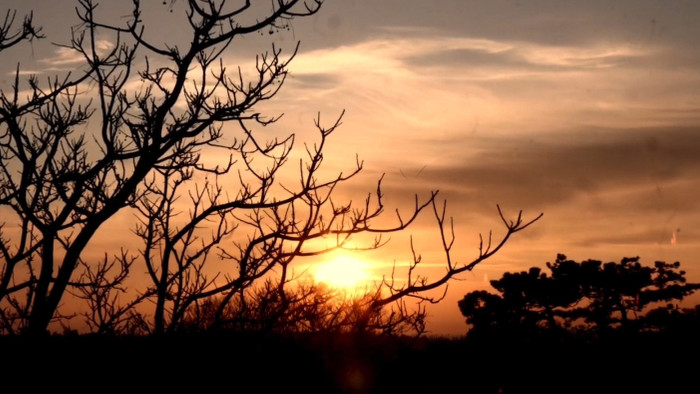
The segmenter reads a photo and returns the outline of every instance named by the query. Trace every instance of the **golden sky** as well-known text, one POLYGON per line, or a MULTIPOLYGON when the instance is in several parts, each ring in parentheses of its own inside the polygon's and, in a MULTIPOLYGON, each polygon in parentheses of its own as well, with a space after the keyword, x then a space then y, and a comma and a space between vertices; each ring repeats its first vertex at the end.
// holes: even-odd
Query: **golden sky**
MULTIPOLYGON (((558 252, 578 261, 589 258, 616 262, 625 256, 640 256, 643 263, 680 261, 691 281, 700 281, 700 176, 700 45, 699 2, 675 0, 584 1, 426 0, 327 0, 316 16, 294 20, 291 29, 273 36, 286 51, 301 40, 300 52, 290 65, 290 76, 278 97, 263 108, 271 114, 286 113, 279 126, 302 134, 311 132, 316 113, 329 121, 345 109, 343 125, 332 138, 326 160, 336 169, 352 168, 357 153, 366 166, 354 192, 370 192, 383 172, 388 208, 406 206, 417 192, 421 196, 438 189, 456 223, 455 257, 464 262, 476 256, 479 232, 501 231, 496 204, 512 215, 522 208, 527 218, 545 214, 534 226, 514 237, 502 252, 450 285, 445 301, 430 308, 429 331, 438 334, 461 334, 467 329, 456 303, 467 291, 484 288, 505 271, 519 271, 554 260, 558 252)), ((34 9, 35 19, 49 38, 15 53, 24 71, 48 75, 74 66, 73 58, 50 42, 67 42, 75 17, 67 1, 10 0, 3 3, 4 8, 17 9, 20 15, 34 9)), ((442 255, 435 247, 435 227, 428 216, 370 259, 378 264, 411 261, 406 235, 414 234, 427 266, 439 270, 442 255)), ((237 42, 224 57, 226 64, 251 64, 250 53, 269 49, 250 39, 237 42)), ((176 0, 172 13, 161 13, 153 21, 155 32, 177 40, 181 8, 176 0)), ((6 57, 0 65, 0 84, 7 87, 17 64, 6 57)), ((105 3, 104 14, 113 17, 129 14, 118 6, 105 3)), ((162 10, 162 1, 145 1, 147 9, 162 10)))

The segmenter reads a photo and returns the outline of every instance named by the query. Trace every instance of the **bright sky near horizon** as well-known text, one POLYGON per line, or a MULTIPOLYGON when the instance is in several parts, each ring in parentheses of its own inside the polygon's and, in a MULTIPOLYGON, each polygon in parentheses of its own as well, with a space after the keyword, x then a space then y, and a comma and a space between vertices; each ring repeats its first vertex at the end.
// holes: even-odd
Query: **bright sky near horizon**
MULTIPOLYGON (((370 193, 382 173, 388 208, 412 203, 414 193, 424 196, 436 188, 448 203, 448 213, 454 217, 457 261, 468 261, 477 255, 478 233, 501 232, 496 203, 511 215, 523 208, 526 219, 544 213, 542 220, 513 238, 500 253, 451 284, 444 302, 430 307, 429 332, 437 334, 461 334, 467 329, 456 303, 467 291, 485 288, 505 271, 519 271, 544 264, 562 253, 575 260, 619 261, 623 256, 640 256, 643 263, 680 261, 690 280, 700 282, 700 46, 699 2, 692 0, 547 1, 465 0, 326 0, 318 15, 293 21, 291 29, 274 36, 287 52, 300 40, 299 53, 290 65, 290 76, 279 95, 263 108, 271 114, 285 112, 281 125, 298 131, 311 130, 316 114, 329 121, 345 109, 343 124, 331 140, 327 159, 333 167, 352 169, 356 153, 366 164, 358 189, 370 193)), ((17 55, 23 69, 45 77, 73 64, 60 47, 51 47, 50 42, 67 42, 76 19, 69 1, 9 0, 1 9, 17 9, 19 16, 33 9, 35 22, 43 27, 48 38, 23 49, 32 49, 17 55)), ((442 260, 434 226, 428 215, 408 232, 413 234, 427 267, 439 267, 442 260)), ((397 236, 390 245, 367 258, 378 265, 411 260, 407 240, 397 236)), ((268 50, 253 39, 239 42, 223 57, 228 64, 250 62, 247 50, 268 50)), ((180 37, 176 23, 182 18, 182 6, 175 0, 172 13, 163 13, 157 21, 159 33, 180 37)), ((9 86, 17 63, 4 58, 0 64, 0 86, 9 86)), ((162 0, 144 1, 155 9, 163 9, 162 0)), ((103 2, 108 15, 115 6, 103 2)))

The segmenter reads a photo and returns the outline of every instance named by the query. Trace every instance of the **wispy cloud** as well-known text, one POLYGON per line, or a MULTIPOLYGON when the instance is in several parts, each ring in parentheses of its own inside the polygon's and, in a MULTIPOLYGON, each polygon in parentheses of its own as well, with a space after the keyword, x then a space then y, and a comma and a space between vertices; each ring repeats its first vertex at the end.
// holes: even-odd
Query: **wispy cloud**
MULTIPOLYGON (((18 74, 19 74, 19 76, 24 76, 37 75, 42 74, 48 72, 45 70, 20 70, 18 74)), ((12 71, 5 73, 10 76, 14 76, 17 75, 17 71, 15 70, 16 71, 12 71)))
MULTIPOLYGON (((41 59, 40 62, 54 67, 61 66, 68 66, 85 62, 85 55, 71 48, 61 46, 55 49, 54 55, 48 58, 41 59)), ((97 40, 96 43, 95 48, 98 54, 102 54, 114 48, 114 44, 108 40, 97 40)))
POLYGON ((669 55, 668 49, 649 45, 642 47, 623 42, 612 42, 576 46, 452 36, 440 36, 431 31, 424 37, 406 37, 387 35, 352 44, 300 53, 291 66, 292 82, 287 88, 305 90, 289 103, 293 108, 296 102, 303 107, 316 103, 340 102, 353 113, 385 131, 400 127, 404 136, 410 136, 412 131, 439 130, 440 136, 465 132, 478 123, 480 129, 491 132, 526 133, 551 131, 553 125, 592 125, 606 127, 658 125, 670 125, 686 116, 694 117, 699 105, 692 100, 700 84, 700 71, 671 66, 658 59, 669 55))

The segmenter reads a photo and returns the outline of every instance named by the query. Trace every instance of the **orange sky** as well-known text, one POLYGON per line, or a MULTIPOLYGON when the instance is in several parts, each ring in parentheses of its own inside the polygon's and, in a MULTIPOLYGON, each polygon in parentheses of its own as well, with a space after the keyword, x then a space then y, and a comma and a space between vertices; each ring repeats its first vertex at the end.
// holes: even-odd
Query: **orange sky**
MULTIPOLYGON (((368 193, 383 172, 388 211, 412 202, 414 192, 423 195, 438 189, 456 223, 455 257, 461 262, 475 258, 479 232, 502 231, 495 205, 500 204, 508 214, 523 209, 527 218, 544 212, 543 219, 513 239, 502 252, 451 284, 445 301, 430 308, 429 331, 436 334, 461 334, 467 329, 455 303, 468 291, 484 288, 504 272, 543 266, 561 252, 573 259, 619 260, 625 256, 641 256, 642 263, 680 261, 691 281, 700 281, 700 215, 698 194, 700 190, 700 48, 695 44, 700 34, 700 3, 689 1, 516 1, 327 0, 317 16, 295 20, 290 31, 276 34, 275 41, 288 51, 300 39, 300 50, 290 67, 290 76, 278 97, 261 108, 269 114, 286 113, 277 127, 304 135, 312 130, 316 113, 329 121, 346 109, 343 125, 333 137, 326 158, 332 169, 352 169, 356 153, 365 162, 365 171, 346 193, 368 193)), ((67 2, 12 0, 2 4, 22 14, 32 9, 49 38, 15 53, 24 70, 46 75, 72 67, 72 59, 49 42, 66 42, 71 24, 77 23, 67 2)), ((433 224, 428 214, 407 233, 395 236, 387 247, 367 257, 376 264, 405 263, 411 259, 407 236, 414 234, 428 270, 439 270, 442 261, 433 224)), ((224 55, 225 63, 249 65, 262 40, 249 39, 224 55)), ((182 9, 176 1, 172 12, 156 19, 158 34, 181 40, 176 23, 182 9)), ((0 86, 9 86, 16 62, 0 62, 0 86)), ((106 4, 105 15, 122 15, 122 10, 106 4)), ((100 238, 99 248, 114 246, 115 239, 100 238)), ((162 9, 162 1, 152 1, 146 8, 162 9)), ((119 218, 112 223, 128 227, 129 219, 119 218)))

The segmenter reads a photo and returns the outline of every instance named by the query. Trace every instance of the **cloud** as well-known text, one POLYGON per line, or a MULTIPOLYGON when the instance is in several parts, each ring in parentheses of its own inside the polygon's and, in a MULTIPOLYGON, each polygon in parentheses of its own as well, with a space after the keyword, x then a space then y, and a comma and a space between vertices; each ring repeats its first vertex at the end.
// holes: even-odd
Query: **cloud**
POLYGON ((600 45, 592 47, 554 46, 515 41, 498 41, 483 39, 461 39, 453 37, 436 37, 432 45, 424 45, 425 50, 414 53, 404 59, 407 63, 419 66, 437 66, 468 65, 472 67, 498 66, 512 68, 529 69, 535 71, 559 71, 563 69, 589 69, 614 67, 639 57, 647 57, 653 54, 650 50, 635 49, 627 45, 612 46, 606 45, 600 45))
POLYGON ((386 0, 368 7, 366 2, 347 0, 336 11, 333 4, 328 4, 327 12, 341 15, 354 23, 344 22, 343 27, 358 25, 358 33, 362 39, 375 32, 370 27, 391 25, 399 27, 457 33, 461 35, 487 37, 499 40, 517 40, 550 45, 582 45, 609 40, 624 41, 637 45, 660 41, 682 43, 691 47, 697 34, 697 25, 692 17, 700 11, 698 3, 690 1, 673 3, 672 7, 662 2, 647 0, 615 2, 593 0, 584 2, 565 1, 531 0, 526 2, 507 0, 478 0, 470 1, 438 0, 426 3, 422 0, 386 0))
MULTIPOLYGON (((616 40, 563 43, 445 35, 436 28, 389 29, 382 35, 345 45, 300 53, 290 67, 297 81, 279 107, 335 113, 339 105, 348 110, 343 127, 336 134, 327 156, 340 157, 350 151, 366 160, 366 171, 375 177, 386 171, 385 192, 408 205, 414 193, 436 189, 465 212, 458 213, 462 220, 482 216, 493 217, 496 202, 507 208, 576 216, 576 209, 590 209, 622 220, 650 210, 656 215, 668 215, 673 209, 688 210, 700 208, 690 196, 700 193, 693 171, 700 170, 698 132, 700 123, 696 93, 700 83, 699 72, 672 65, 670 48, 650 44, 642 47, 616 40), (652 199, 658 187, 666 193, 663 202, 652 199)), ((548 232, 531 231, 536 237, 548 232)))
POLYGON ((429 183, 440 189, 450 190, 466 201, 501 201, 512 206, 535 206, 546 207, 556 204, 570 203, 581 194, 595 195, 602 194, 614 197, 613 193, 621 190, 633 194, 619 197, 626 200, 624 207, 612 205, 611 208, 648 210, 653 208, 645 193, 668 189, 669 196, 680 209, 698 208, 700 204, 692 198, 682 198, 700 193, 700 182, 694 174, 700 171, 700 158, 696 155, 700 148, 700 139, 696 138, 700 130, 700 126, 694 128, 600 129, 561 132, 529 138, 518 137, 506 138, 465 138, 461 141, 453 139, 440 145, 471 146, 472 152, 464 155, 460 163, 457 158, 448 158, 446 165, 406 168, 404 173, 421 173, 413 178, 414 183, 429 183))
MULTIPOLYGON (((642 49, 623 43, 611 42, 585 46, 565 46, 481 38, 438 35, 427 33, 423 37, 384 36, 353 44, 304 52, 297 56, 290 68, 293 76, 299 81, 290 88, 303 90, 322 83, 326 90, 312 94, 321 101, 342 101, 351 110, 370 120, 389 118, 407 131, 412 126, 432 129, 455 130, 467 120, 500 131, 516 129, 525 132, 548 130, 554 122, 589 123, 595 119, 598 126, 629 126, 629 122, 636 119, 636 125, 669 123, 674 113, 668 109, 692 111, 698 108, 690 99, 700 84, 700 72, 669 67, 656 61, 666 53, 662 48, 651 46, 642 49), (323 76, 319 81, 313 82, 315 76, 323 76)), ((386 122, 379 122, 375 126, 388 129, 386 122)), ((305 92, 304 106, 312 100, 305 92)))
POLYGON ((338 84, 339 80, 338 76, 330 73, 292 73, 287 82, 287 87, 294 89, 309 90, 322 90, 331 89, 338 84))
POLYGON ((44 70, 19 70, 19 74, 15 69, 15 71, 11 71, 6 73, 8 75, 13 77, 18 74, 20 75, 18 76, 27 76, 43 74, 44 73, 48 71, 44 70))
MULTIPOLYGON (((54 56, 40 60, 41 63, 44 63, 54 67, 61 66, 67 66, 85 63, 85 55, 71 48, 62 46, 54 49, 54 56)), ((114 48, 114 44, 108 40, 96 40, 95 47, 97 53, 101 55, 106 53, 114 48)))

